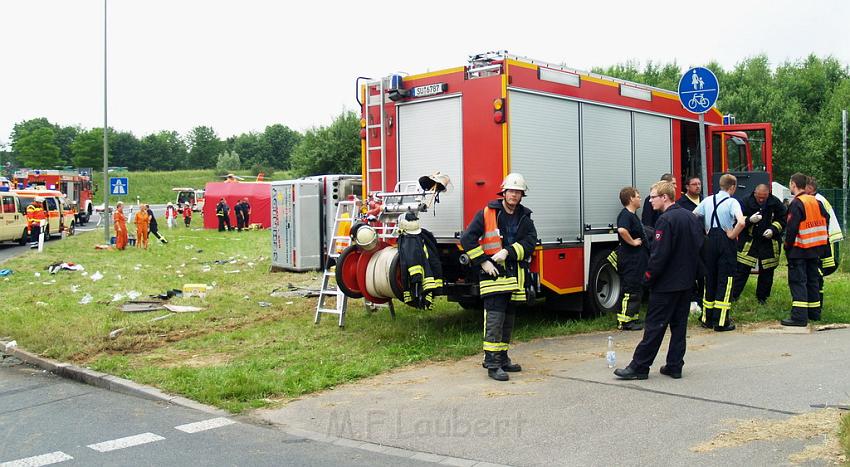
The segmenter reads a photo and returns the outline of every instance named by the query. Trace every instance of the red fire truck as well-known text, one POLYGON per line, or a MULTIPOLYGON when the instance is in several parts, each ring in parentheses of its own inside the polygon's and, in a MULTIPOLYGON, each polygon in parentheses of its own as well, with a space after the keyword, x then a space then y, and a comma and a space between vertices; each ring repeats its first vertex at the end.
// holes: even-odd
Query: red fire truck
POLYGON ((617 193, 624 186, 636 186, 644 196, 663 173, 674 173, 680 188, 688 175, 700 175, 705 164, 707 193, 713 193, 720 175, 727 171, 739 177, 738 196, 745 196, 759 183, 771 181, 771 124, 724 124, 724 117, 714 108, 705 115, 706 160, 701 160, 698 118, 683 108, 675 92, 499 52, 471 55, 467 65, 428 73, 360 82, 363 196, 389 191, 400 181, 414 180, 437 171, 450 176, 456 189, 443 194, 432 210, 421 215, 421 225, 436 236, 440 249, 445 295, 467 307, 478 301, 476 275, 462 264, 458 237, 476 212, 497 195, 503 177, 512 171, 524 174, 530 189, 522 203, 532 210, 539 238, 531 266, 538 294, 556 303, 584 295, 586 307, 599 314, 618 308, 621 293, 618 275, 606 258, 618 243, 614 223, 621 208, 617 193))
POLYGON ((93 191, 90 170, 41 170, 23 169, 15 172, 14 181, 18 188, 25 189, 36 187, 43 187, 49 190, 57 190, 65 194, 67 202, 73 211, 77 225, 83 225, 89 221, 93 211, 92 199, 93 191))

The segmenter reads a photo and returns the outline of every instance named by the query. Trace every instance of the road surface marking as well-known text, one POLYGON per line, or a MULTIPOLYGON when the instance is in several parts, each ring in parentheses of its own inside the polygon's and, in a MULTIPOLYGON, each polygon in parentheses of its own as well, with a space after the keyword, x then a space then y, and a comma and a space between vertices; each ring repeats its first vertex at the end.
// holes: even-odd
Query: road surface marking
POLYGON ((0 463, 0 467, 35 467, 53 464, 73 459, 74 458, 60 451, 50 453, 16 460, 2 463, 0 463))
POLYGON ((175 429, 188 433, 194 433, 221 427, 236 423, 235 421, 224 417, 218 417, 212 419, 176 426, 175 429))
POLYGON ((149 432, 141 434, 117 439, 86 446, 99 452, 107 452, 111 451, 135 446, 162 440, 164 440, 164 437, 149 432))

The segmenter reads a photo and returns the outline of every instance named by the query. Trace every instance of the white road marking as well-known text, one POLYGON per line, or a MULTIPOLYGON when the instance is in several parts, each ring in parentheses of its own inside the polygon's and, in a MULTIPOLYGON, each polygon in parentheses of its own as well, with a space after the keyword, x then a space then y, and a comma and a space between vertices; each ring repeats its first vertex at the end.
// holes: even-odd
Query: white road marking
POLYGON ((60 451, 50 453, 16 460, 2 463, 0 463, 0 467, 35 467, 53 464, 73 459, 74 458, 60 451))
POLYGON ((230 425, 236 423, 236 422, 228 418, 222 417, 215 418, 193 423, 176 426, 175 429, 188 433, 194 433, 230 425))
POLYGON ((99 452, 107 452, 111 451, 135 446, 162 440, 164 440, 164 437, 149 432, 141 434, 117 439, 86 446, 99 452))

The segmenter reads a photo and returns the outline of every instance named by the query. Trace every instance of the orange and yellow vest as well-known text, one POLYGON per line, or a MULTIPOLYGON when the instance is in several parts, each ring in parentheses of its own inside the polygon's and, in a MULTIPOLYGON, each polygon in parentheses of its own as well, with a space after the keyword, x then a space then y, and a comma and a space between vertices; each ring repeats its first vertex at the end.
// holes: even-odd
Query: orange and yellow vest
POLYGON ((479 245, 483 248, 484 253, 491 256, 498 252, 502 249, 502 243, 497 223, 497 211, 489 207, 485 207, 483 211, 485 231, 482 237, 479 241, 479 245))
POLYGON ((797 197, 803 204, 805 211, 805 220, 801 221, 798 230, 793 246, 796 248, 807 249, 827 245, 829 236, 827 226, 827 220, 821 213, 819 203, 815 197, 810 195, 801 195, 797 197))

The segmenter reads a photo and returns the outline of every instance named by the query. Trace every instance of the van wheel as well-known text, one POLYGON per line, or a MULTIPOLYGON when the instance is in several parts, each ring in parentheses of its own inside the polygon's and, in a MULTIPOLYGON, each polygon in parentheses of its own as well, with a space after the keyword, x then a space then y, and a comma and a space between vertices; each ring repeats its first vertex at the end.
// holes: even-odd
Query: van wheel
POLYGON ((71 220, 70 224, 67 229, 67 234, 68 236, 72 236, 75 235, 76 230, 75 229, 75 222, 71 220))
POLYGON ((616 312, 619 306, 622 289, 618 272, 608 260, 608 257, 613 250, 612 248, 602 248, 594 253, 591 258, 589 273, 589 282, 588 289, 585 295, 585 309, 589 309, 593 314, 597 316, 616 312))
POLYGON ((22 246, 26 244, 29 240, 29 236, 28 232, 26 228, 24 228, 22 234, 22 235, 18 241, 18 244, 22 246))

